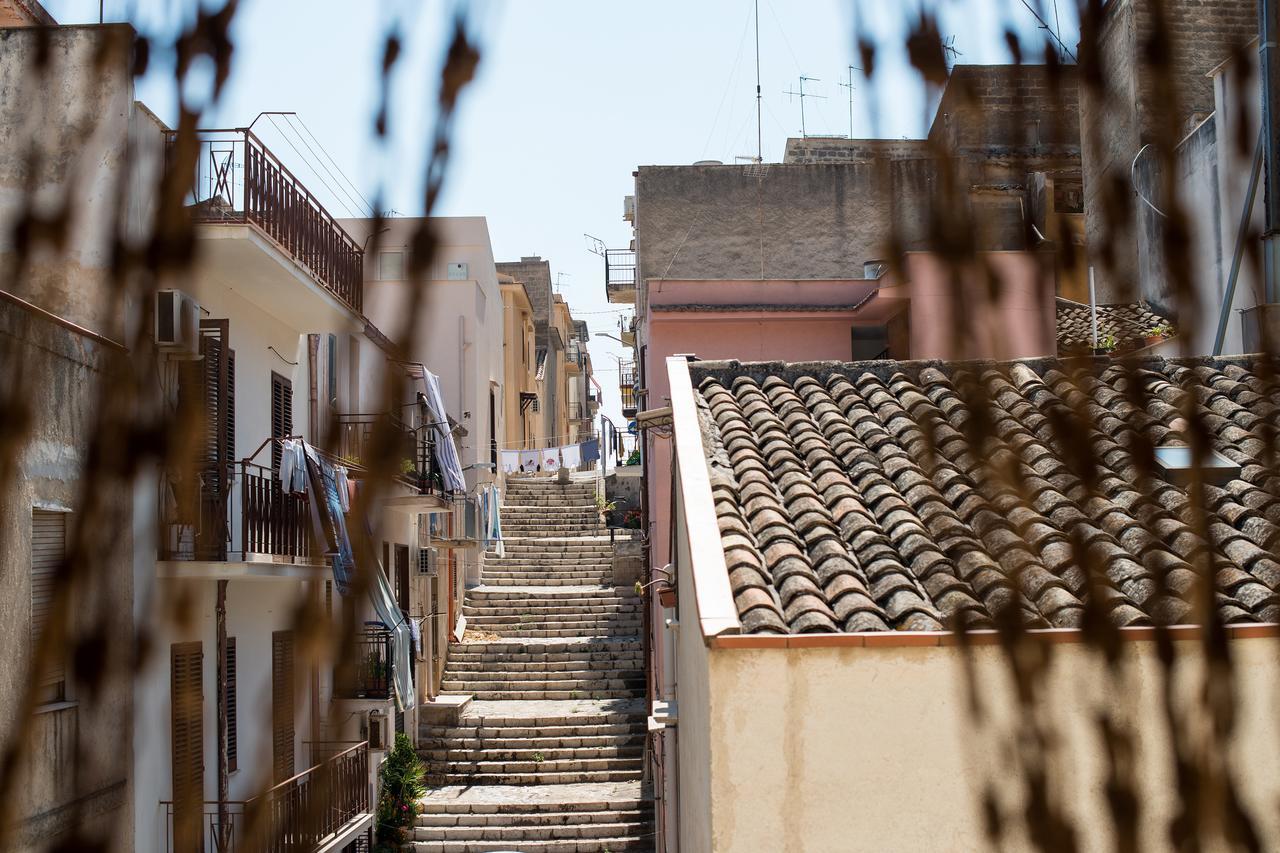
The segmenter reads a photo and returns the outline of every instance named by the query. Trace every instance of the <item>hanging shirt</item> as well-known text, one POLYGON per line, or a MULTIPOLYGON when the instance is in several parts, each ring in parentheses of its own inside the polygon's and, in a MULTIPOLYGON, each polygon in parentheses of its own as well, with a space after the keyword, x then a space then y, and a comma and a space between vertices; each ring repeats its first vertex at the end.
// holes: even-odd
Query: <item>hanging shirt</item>
POLYGON ((334 473, 338 495, 342 511, 347 513, 350 509, 350 493, 347 468, 343 466, 334 466, 334 473))
POLYGON ((582 462, 587 463, 598 461, 600 457, 600 443, 598 438, 593 438, 580 444, 580 450, 582 462))
POLYGON ((563 467, 571 469, 575 469, 579 467, 581 462, 580 446, 575 444, 565 446, 560 449, 561 458, 563 467))
POLYGON ((537 450, 519 451, 520 464, 525 473, 535 473, 538 469, 540 456, 537 450))
POLYGON ((560 465, 559 456, 560 452, 560 448, 547 448, 541 452, 540 460, 543 471, 554 471, 558 469, 560 465))
POLYGON ((517 450, 505 450, 501 452, 501 459, 503 471, 508 474, 517 473, 521 465, 520 452, 517 450))

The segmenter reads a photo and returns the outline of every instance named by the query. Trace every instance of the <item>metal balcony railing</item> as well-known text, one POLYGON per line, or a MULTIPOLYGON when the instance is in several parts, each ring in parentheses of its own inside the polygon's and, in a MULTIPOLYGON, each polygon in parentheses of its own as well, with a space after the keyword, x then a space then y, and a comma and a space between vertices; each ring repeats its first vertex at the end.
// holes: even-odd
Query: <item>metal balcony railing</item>
POLYGON ((342 751, 249 800, 239 801, 211 801, 182 804, 162 800, 166 815, 166 851, 181 853, 200 851, 207 853, 310 853, 321 848, 349 823, 362 814, 370 813, 368 743, 362 742, 342 751))
POLYGON ((607 249, 604 254, 606 291, 609 302, 634 302, 636 287, 636 253, 629 249, 607 249))
POLYGON ((628 361, 619 363, 619 387, 624 415, 628 413, 634 414, 637 407, 635 390, 636 378, 634 362, 628 361))
POLYGON ((387 700, 392 698, 394 661, 391 633, 383 625, 368 625, 356 636, 354 652, 341 662, 334 672, 334 694, 341 698, 387 700))
POLYGON ((280 445, 280 439, 268 439, 253 455, 233 464, 222 474, 216 466, 205 465, 192 471, 179 470, 170 474, 169 485, 161 502, 161 528, 160 559, 209 561, 248 560, 258 556, 286 557, 298 563, 309 563, 311 551, 311 524, 306 494, 287 491, 274 467, 256 463, 254 458, 266 458, 269 446, 273 451, 280 445), (182 484, 188 478, 194 478, 186 488, 174 488, 173 483, 182 484))
MULTIPOLYGON (((198 222, 252 224, 276 242, 320 284, 357 313, 362 313, 363 291, 363 249, 336 221, 310 191, 275 157, 249 129, 198 130, 199 153, 190 197, 192 217, 198 222)), ((179 136, 175 130, 166 132, 166 149, 171 155, 179 136)))
POLYGON ((355 413, 339 415, 339 455, 353 467, 353 475, 360 476, 360 470, 370 462, 369 453, 377 428, 387 428, 393 431, 392 440, 398 449, 399 457, 398 477, 421 495, 444 494, 443 479, 436 464, 434 431, 428 426, 412 428, 392 415, 355 413))

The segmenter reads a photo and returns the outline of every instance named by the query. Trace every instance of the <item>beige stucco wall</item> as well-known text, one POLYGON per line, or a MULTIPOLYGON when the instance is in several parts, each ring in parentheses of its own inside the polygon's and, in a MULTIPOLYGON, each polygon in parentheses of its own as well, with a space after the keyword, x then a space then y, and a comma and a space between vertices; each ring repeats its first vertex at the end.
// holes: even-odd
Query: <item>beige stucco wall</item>
POLYGON ((531 305, 522 283, 501 283, 503 303, 503 353, 505 382, 503 403, 505 431, 499 444, 506 449, 538 447, 538 427, 541 422, 530 405, 522 415, 520 408, 520 393, 537 393, 536 372, 535 331, 531 305))
MULTIPOLYGON (((711 649, 707 668, 709 732, 705 742, 684 725, 696 719, 700 688, 689 689, 690 674, 701 668, 702 640, 694 628, 681 637, 681 781, 694 777, 690 764, 703 763, 711 769, 710 808, 695 785, 687 798, 681 785, 681 851, 870 851, 967 850, 988 848, 978 796, 984 784, 995 784, 1007 818, 1022 814, 1022 794, 1010 781, 1021 780, 1007 734, 1016 708, 999 646, 974 649, 975 670, 988 725, 976 726, 966 703, 962 653, 954 647, 711 649)), ((1113 850, 1096 718, 1100 712, 1135 724, 1141 832, 1148 849, 1165 849, 1174 802, 1174 769, 1159 696, 1162 682, 1154 643, 1137 641, 1124 646, 1125 677, 1119 685, 1110 683, 1094 654, 1078 643, 1048 646, 1053 661, 1042 710, 1062 744, 1052 777, 1084 850, 1113 850)), ((1233 756, 1243 799, 1270 850, 1280 844, 1280 821, 1273 806, 1280 795, 1280 731, 1273 709, 1280 678, 1274 639, 1233 640, 1238 700, 1238 736, 1233 756)), ((1195 642, 1179 642, 1178 692, 1183 709, 1199 684, 1195 642)), ((1007 839, 1008 849, 1027 849, 1025 837, 1007 839)), ((1190 719, 1205 721, 1199 709, 1190 719)))

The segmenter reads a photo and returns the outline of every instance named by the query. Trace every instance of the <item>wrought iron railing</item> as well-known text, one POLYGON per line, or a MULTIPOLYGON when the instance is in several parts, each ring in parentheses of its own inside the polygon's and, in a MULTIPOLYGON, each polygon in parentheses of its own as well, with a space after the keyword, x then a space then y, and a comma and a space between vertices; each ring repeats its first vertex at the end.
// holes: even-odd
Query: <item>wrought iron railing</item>
POLYGON ((397 477, 421 494, 443 494, 443 480, 436 463, 434 430, 429 426, 411 427, 392 415, 355 413, 339 415, 339 455, 353 465, 356 477, 369 461, 367 450, 373 447, 373 438, 378 427, 384 426, 394 431, 393 439, 399 454, 397 477))
POLYGON ((178 472, 170 477, 161 500, 161 525, 160 560, 193 560, 218 562, 233 559, 247 560, 259 556, 286 557, 298 562, 308 562, 311 551, 311 527, 306 495, 286 490, 275 469, 252 462, 252 457, 231 465, 225 477, 217 476, 218 471, 207 466, 191 472, 178 472), (194 476, 194 483, 188 489, 174 488, 186 476, 194 476))
POLYGON ((604 254, 606 287, 607 295, 610 301, 634 301, 636 286, 636 253, 629 249, 607 249, 604 254))
POLYGON ((342 751, 251 799, 239 801, 207 801, 188 811, 170 801, 162 801, 166 813, 165 850, 174 853, 205 851, 212 853, 308 853, 319 849, 359 815, 370 813, 368 743, 362 742, 342 751))
POLYGON ((635 376, 634 362, 627 361, 619 363, 619 387, 621 398, 621 404, 624 411, 636 409, 635 376))
MULTIPOLYGON (((252 223, 284 249, 324 287, 358 313, 363 311, 363 250, 305 186, 247 129, 199 130, 199 154, 191 194, 191 214, 198 222, 252 223)), ((177 143, 177 131, 166 132, 167 147, 170 151, 177 143)))
POLYGON ((384 627, 366 626, 357 636, 353 653, 344 657, 334 671, 334 692, 337 697, 350 698, 386 700, 392 698, 393 692, 394 658, 392 644, 392 634, 384 627))

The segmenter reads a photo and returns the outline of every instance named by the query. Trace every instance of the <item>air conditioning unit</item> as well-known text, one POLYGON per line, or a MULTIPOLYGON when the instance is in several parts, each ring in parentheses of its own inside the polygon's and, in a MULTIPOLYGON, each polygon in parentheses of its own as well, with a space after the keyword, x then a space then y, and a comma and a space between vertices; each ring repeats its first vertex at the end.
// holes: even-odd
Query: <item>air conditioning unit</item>
POLYGON ((190 295, 177 290, 161 290, 156 293, 154 341, 161 349, 172 356, 181 357, 199 357, 200 347, 199 305, 190 295))
POLYGON ((436 549, 432 548, 424 548, 420 547, 418 551, 418 570, 420 575, 430 577, 435 577, 438 573, 438 555, 436 549))

